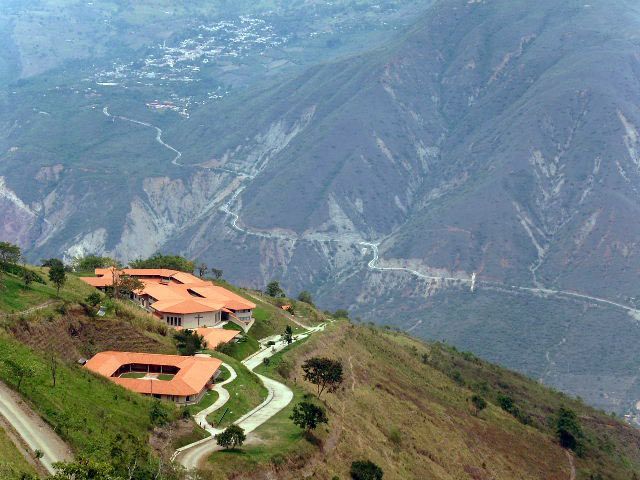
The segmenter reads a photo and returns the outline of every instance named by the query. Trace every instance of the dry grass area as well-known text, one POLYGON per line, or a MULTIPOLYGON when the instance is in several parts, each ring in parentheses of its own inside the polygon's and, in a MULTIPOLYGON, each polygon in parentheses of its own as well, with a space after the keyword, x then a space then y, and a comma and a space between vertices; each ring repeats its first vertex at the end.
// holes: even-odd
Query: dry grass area
POLYGON ((34 349, 54 353, 61 358, 74 362, 80 358, 88 358, 101 351, 112 350, 175 354, 175 346, 170 338, 143 330, 136 325, 118 318, 88 318, 81 307, 69 307, 65 313, 43 318, 35 315, 31 318, 19 320, 12 324, 9 329, 15 338, 34 349))
POLYGON ((348 478, 348 468, 353 460, 370 459, 382 467, 388 479, 424 478, 443 479, 569 479, 569 466, 564 453, 549 437, 532 428, 524 426, 497 407, 491 405, 478 416, 474 416, 469 403, 470 391, 457 385, 444 374, 422 363, 420 355, 396 342, 391 333, 342 323, 330 329, 324 336, 313 339, 296 351, 294 372, 300 372, 301 361, 312 356, 325 356, 341 359, 346 371, 344 389, 336 394, 325 395, 331 421, 329 431, 322 434, 323 448, 316 455, 311 467, 314 478, 348 478))
MULTIPOLYGON (((278 377, 280 371, 294 389, 314 393, 313 386, 303 382, 300 366, 305 359, 314 356, 324 356, 341 360, 345 369, 345 383, 338 393, 322 395, 331 421, 328 426, 319 428, 314 442, 286 433, 281 441, 273 438, 269 422, 255 432, 256 437, 270 438, 266 444, 245 446, 243 455, 228 455, 211 461, 214 469, 236 473, 227 478, 349 479, 349 467, 354 460, 369 459, 384 468, 384 479, 443 479, 499 480, 528 479, 569 480, 571 471, 567 456, 557 443, 544 415, 545 408, 551 413, 555 405, 566 404, 578 411, 590 445, 584 459, 576 458, 578 479, 600 474, 605 478, 632 479, 633 463, 639 459, 637 450, 625 459, 601 446, 593 425, 598 422, 607 424, 611 442, 626 441, 639 436, 633 430, 612 419, 532 381, 441 345, 428 345, 396 332, 339 322, 334 324, 323 334, 317 335, 283 355, 284 369, 277 366, 269 373, 278 377), (520 390, 514 397, 519 403, 521 393, 527 393, 530 403, 522 406, 534 416, 531 425, 525 425, 496 405, 493 381, 506 390, 520 390), (475 416, 469 400, 479 387, 483 389, 489 407, 475 416), (461 380, 457 368, 468 362, 476 369, 461 369, 465 378, 461 380), (444 357, 453 361, 453 365, 443 361, 444 357)), ((274 421, 287 422, 285 416, 274 421)))

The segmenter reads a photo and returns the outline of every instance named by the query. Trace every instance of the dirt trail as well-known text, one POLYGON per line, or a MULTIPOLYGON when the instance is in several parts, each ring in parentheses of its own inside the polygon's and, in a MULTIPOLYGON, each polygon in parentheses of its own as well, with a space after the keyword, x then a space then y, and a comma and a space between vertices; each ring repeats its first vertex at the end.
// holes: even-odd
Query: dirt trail
POLYGON ((568 480, 575 480, 576 478, 576 470, 573 455, 567 450, 565 450, 565 453, 568 459, 570 467, 570 479, 568 480))
POLYGON ((41 463, 49 473, 54 473, 53 463, 68 461, 73 459, 71 450, 57 435, 36 413, 31 410, 21 398, 4 384, 0 382, 0 413, 22 439, 32 452, 42 451, 41 463))

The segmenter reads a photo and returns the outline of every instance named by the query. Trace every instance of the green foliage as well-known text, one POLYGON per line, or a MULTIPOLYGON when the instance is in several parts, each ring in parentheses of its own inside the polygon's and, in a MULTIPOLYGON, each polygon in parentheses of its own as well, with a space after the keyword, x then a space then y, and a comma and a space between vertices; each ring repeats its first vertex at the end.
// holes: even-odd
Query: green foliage
POLYGON ((286 295, 279 282, 275 280, 269 282, 266 287, 265 292, 268 296, 276 298, 284 298, 286 295))
POLYGON ((29 287, 33 282, 38 280, 39 276, 34 272, 24 267, 22 269, 22 278, 24 283, 26 287, 29 287))
POLYGON ((123 478, 115 475, 114 468, 107 462, 98 462, 84 458, 74 462, 64 463, 59 463, 55 465, 55 474, 51 476, 48 480, 119 480, 123 478))
POLYGON ((161 426, 165 425, 169 419, 169 415, 164 406, 159 400, 155 400, 151 406, 149 415, 150 419, 152 425, 161 426))
POLYGON ((36 373, 36 365, 31 361, 17 357, 9 358, 4 359, 4 366, 7 373, 14 381, 18 389, 20 391, 23 381, 34 377, 36 373))
POLYGON ((179 330, 174 333, 173 337, 177 348, 181 355, 191 356, 203 349, 204 342, 204 338, 196 332, 191 330, 179 330))
POLYGON ((299 293, 298 298, 299 301, 304 302, 308 304, 313 306, 313 301, 311 293, 308 291, 304 290, 299 293))
POLYGON ((118 269, 121 265, 117 261, 109 257, 98 256, 90 254, 82 257, 76 257, 73 262, 72 265, 75 271, 80 272, 92 272, 98 268, 106 268, 112 266, 116 266, 118 269))
POLYGON ((304 373, 304 379, 317 386, 317 394, 319 398, 325 390, 329 392, 335 392, 343 381, 343 368, 341 362, 327 358, 314 357, 305 361, 302 366, 304 373))
POLYGON ((580 453, 582 449, 581 441, 583 437, 583 433, 576 412, 563 406, 558 411, 556 415, 554 424, 558 441, 563 448, 566 448, 580 453))
POLYGON ((21 278, 25 283, 28 275, 29 279, 29 283, 34 282, 40 284, 45 285, 46 283, 42 276, 27 267, 16 264, 4 263, 6 264, 0 263, 0 277, 4 271, 5 272, 21 278))
POLYGON ((21 256, 21 251, 20 247, 11 243, 2 241, 4 242, 0 242, 0 265, 12 265, 17 264, 21 256))
POLYGON ((383 470, 379 466, 368 460, 363 460, 361 461, 355 461, 351 464, 350 473, 352 480, 381 480, 383 477, 383 470))
POLYGON ((225 449, 230 449, 236 448, 242 446, 246 438, 244 431, 241 427, 235 424, 228 426, 224 431, 214 436, 215 437, 217 444, 225 449))
MULTIPOLYGON (((250 333, 241 335, 235 342, 233 341, 222 343, 216 346, 215 350, 236 359, 241 360, 247 357, 258 350, 260 346, 257 340, 250 333)), ((236 329, 232 327, 228 327, 231 329, 236 329)))
POLYGON ((299 402, 294 408, 290 417, 294 424, 307 431, 308 432, 317 428, 318 425, 324 423, 324 424, 328 423, 328 419, 325 410, 321 407, 309 402, 299 402))
POLYGON ((518 410, 513 400, 510 396, 506 395, 500 394, 497 400, 499 406, 505 411, 512 414, 518 410))
POLYGON ((102 300, 102 296, 99 292, 95 291, 90 294, 86 297, 86 302, 90 305, 94 307, 96 307, 102 300))
POLYGON ((131 268, 140 269, 150 269, 148 268, 158 269, 162 268, 176 270, 184 272, 193 273, 195 266, 195 262, 188 260, 183 257, 176 255, 165 255, 157 253, 146 259, 141 259, 130 262, 131 268))
POLYGON ((477 415, 483 410, 487 407, 487 403, 485 399, 479 395, 476 394, 471 397, 471 402, 473 406, 475 414, 477 415))
POLYGON ((48 276, 50 281, 56 286, 57 292, 59 295, 60 288, 65 284, 66 280, 66 272, 63 263, 59 260, 53 258, 50 263, 49 272, 48 276))
POLYGON ((286 342, 287 344, 291 344, 293 341, 293 330, 291 326, 287 325, 284 332, 282 336, 282 340, 286 342))
POLYGON ((349 314, 348 310, 344 309, 339 309, 335 311, 333 315, 335 318, 342 319, 347 319, 349 318, 349 314))
POLYGON ((215 268, 211 268, 211 270, 210 270, 213 277, 217 280, 218 280, 222 279, 223 275, 223 270, 215 268))

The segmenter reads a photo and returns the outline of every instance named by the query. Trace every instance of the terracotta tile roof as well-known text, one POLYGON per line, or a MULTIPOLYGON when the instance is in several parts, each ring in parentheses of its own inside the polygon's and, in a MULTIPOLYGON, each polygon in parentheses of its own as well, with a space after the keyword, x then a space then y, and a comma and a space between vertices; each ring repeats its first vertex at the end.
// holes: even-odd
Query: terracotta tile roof
POLYGON ((215 349, 219 344, 228 342, 242 333, 236 330, 229 330, 221 328, 199 328, 195 331, 204 338, 206 345, 209 349, 215 349))
POLYGON ((256 308, 256 305, 248 300, 222 287, 213 285, 211 282, 207 286, 197 286, 191 287, 191 290, 204 297, 218 300, 224 303, 225 307, 235 310, 252 309, 256 308))
MULTIPOLYGON (((232 292, 209 281, 203 280, 189 273, 166 269, 123 269, 123 273, 140 279, 144 286, 143 290, 136 292, 140 295, 148 295, 157 301, 150 306, 155 310, 162 313, 174 313, 178 314, 201 313, 222 310, 228 311, 254 309, 256 305, 243 297, 232 292), (170 278, 174 280, 166 282, 160 280, 170 278)), ((85 282, 96 287, 103 287, 112 285, 112 269, 95 269, 96 277, 81 277, 85 282)))
POLYGON ((112 285, 112 280, 111 276, 108 277, 104 276, 102 277, 80 277, 81 280, 90 285, 97 288, 100 287, 106 287, 112 285))
POLYGON ((173 355, 167 355, 127 352, 106 351, 97 354, 84 365, 94 372, 107 377, 114 382, 135 392, 147 394, 153 393, 166 395, 185 396, 198 395, 207 384, 219 368, 222 362, 217 359, 206 357, 189 357, 173 355), (136 363, 142 365, 171 366, 179 368, 178 373, 170 380, 152 380, 128 378, 117 378, 111 376, 123 365, 136 363))
POLYGON ((177 300, 173 300, 159 301, 152 304, 152 308, 159 312, 168 313, 181 314, 202 313, 221 310, 223 308, 223 304, 217 304, 210 301, 201 301, 206 299, 181 299, 177 300))

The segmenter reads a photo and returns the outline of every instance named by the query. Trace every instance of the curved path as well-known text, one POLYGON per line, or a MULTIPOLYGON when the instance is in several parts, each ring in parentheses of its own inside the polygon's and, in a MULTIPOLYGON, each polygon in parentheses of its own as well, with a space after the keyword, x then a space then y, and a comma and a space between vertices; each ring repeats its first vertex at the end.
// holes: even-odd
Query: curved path
POLYGON ((149 123, 133 119, 123 116, 110 114, 108 110, 108 106, 103 107, 103 114, 109 118, 118 119, 154 129, 156 130, 156 140, 159 144, 175 153, 175 156, 171 163, 176 166, 185 166, 178 161, 182 157, 182 153, 170 145, 166 143, 162 140, 162 135, 163 131, 158 127, 149 123))
MULTIPOLYGON (((590 301, 622 309, 632 314, 636 319, 640 320, 640 310, 608 299, 592 296, 576 292, 551 289, 540 287, 526 287, 514 285, 509 285, 498 282, 480 280, 476 280, 476 284, 484 284, 488 286, 497 286, 508 290, 524 292, 536 294, 545 294, 566 296, 576 299, 590 301)), ((437 280, 454 281, 472 284, 473 280, 470 278, 461 278, 426 275, 413 269, 402 267, 382 267, 378 265, 379 260, 378 243, 362 242, 358 244, 372 249, 373 258, 368 262, 367 266, 370 270, 379 271, 402 271, 410 273, 416 277, 431 280, 437 280)))
POLYGON ((230 365, 223 363, 222 365, 229 371, 230 375, 228 379, 216 384, 212 389, 218 393, 219 397, 212 405, 194 415, 194 419, 199 426, 207 431, 212 435, 218 433, 218 430, 211 426, 207 420, 208 415, 214 412, 226 404, 230 397, 229 392, 223 387, 233 381, 237 378, 237 373, 230 365))
POLYGON ((54 473, 53 463, 72 460, 72 451, 42 419, 26 405, 20 396, 0 382, 0 413, 20 436, 33 453, 38 449, 43 455, 39 460, 49 473, 54 473))
MULTIPOLYGON (((243 428, 246 434, 255 430, 287 406, 293 398, 293 392, 285 385, 262 375, 256 374, 266 387, 268 394, 264 402, 243 416, 234 423, 243 428)), ((195 469, 204 463, 210 454, 221 449, 217 444, 212 436, 223 431, 210 426, 206 429, 211 436, 178 449, 173 455, 172 460, 176 460, 187 469, 195 469)), ((251 371, 263 363, 264 359, 272 356, 289 345, 281 339, 279 334, 261 340, 261 349, 241 362, 251 371), (265 345, 269 341, 277 342, 272 346, 265 345)), ((294 341, 298 341, 316 332, 324 329, 324 323, 294 337, 294 341)))

